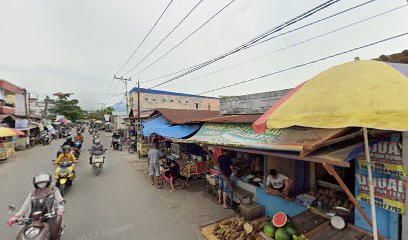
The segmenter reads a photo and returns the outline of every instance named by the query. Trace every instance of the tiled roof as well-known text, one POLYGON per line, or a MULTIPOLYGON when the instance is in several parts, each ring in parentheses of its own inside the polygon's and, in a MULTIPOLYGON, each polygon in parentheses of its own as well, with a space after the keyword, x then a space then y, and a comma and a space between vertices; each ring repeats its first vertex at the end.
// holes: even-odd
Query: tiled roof
POLYGON ((374 59, 374 60, 386 62, 399 63, 403 63, 408 64, 408 50, 405 50, 400 53, 393 54, 387 55, 382 55, 378 58, 374 59))
POLYGON ((161 109, 157 109, 150 115, 151 117, 155 115, 160 114, 164 117, 172 124, 178 124, 193 123, 200 122, 205 119, 214 118, 219 116, 219 111, 196 110, 176 109, 171 109, 159 108, 161 109))
MULTIPOLYGON (((140 88, 140 92, 143 93, 155 94, 168 95, 178 96, 187 97, 207 98, 212 99, 217 99, 219 98, 203 96, 190 94, 181 93, 173 92, 158 90, 148 89, 144 88, 140 88)), ((129 92, 138 92, 138 88, 134 88, 129 92)))
POLYGON ((213 118, 205 119, 201 121, 203 122, 222 123, 252 123, 256 121, 262 114, 252 114, 248 115, 226 115, 213 118))

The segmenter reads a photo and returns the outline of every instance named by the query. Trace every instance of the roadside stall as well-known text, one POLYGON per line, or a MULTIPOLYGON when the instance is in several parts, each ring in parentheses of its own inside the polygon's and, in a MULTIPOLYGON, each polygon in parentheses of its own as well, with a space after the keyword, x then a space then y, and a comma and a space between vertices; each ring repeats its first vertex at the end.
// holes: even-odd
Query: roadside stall
POLYGON ((0 127, 0 160, 6 160, 10 157, 15 156, 15 148, 13 140, 13 137, 18 136, 22 136, 25 134, 24 133, 16 129, 3 127, 0 127))
POLYGON ((294 126, 336 128, 352 126, 362 128, 361 132, 364 139, 364 146, 359 153, 355 162, 355 177, 357 181, 354 188, 349 187, 330 162, 324 161, 323 166, 342 188, 356 209, 354 216, 355 224, 360 227, 373 232, 374 238, 398 240, 399 236, 401 215, 405 215, 405 187, 397 187, 406 185, 406 170, 403 165, 401 152, 401 131, 408 131, 408 126, 406 120, 408 116, 407 105, 405 101, 408 97, 408 65, 373 61, 355 61, 339 65, 325 71, 294 89, 254 123, 255 130, 259 133, 264 133, 267 129, 286 128, 294 126), (387 129, 390 135, 382 140, 383 131, 378 135, 377 129, 387 129), (371 128, 370 133, 367 128, 371 128), (382 223, 377 225, 377 221, 382 223))

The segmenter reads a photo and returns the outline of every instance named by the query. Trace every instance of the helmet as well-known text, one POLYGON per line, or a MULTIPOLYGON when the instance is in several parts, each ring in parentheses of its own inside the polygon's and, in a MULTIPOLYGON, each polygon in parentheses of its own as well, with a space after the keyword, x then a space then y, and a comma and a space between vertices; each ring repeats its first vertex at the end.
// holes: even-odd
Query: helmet
POLYGON ((100 145, 101 143, 100 139, 96 138, 94 141, 95 146, 96 145, 100 145))
POLYGON ((69 135, 66 139, 66 140, 71 141, 72 140, 72 136, 69 135))
POLYGON ((45 172, 46 173, 40 173, 34 176, 33 179, 33 184, 35 188, 41 188, 39 189, 45 188, 50 186, 52 179, 51 175, 50 174, 45 172))
POLYGON ((71 150, 71 146, 67 145, 63 146, 64 153, 65 152, 70 152, 71 150))

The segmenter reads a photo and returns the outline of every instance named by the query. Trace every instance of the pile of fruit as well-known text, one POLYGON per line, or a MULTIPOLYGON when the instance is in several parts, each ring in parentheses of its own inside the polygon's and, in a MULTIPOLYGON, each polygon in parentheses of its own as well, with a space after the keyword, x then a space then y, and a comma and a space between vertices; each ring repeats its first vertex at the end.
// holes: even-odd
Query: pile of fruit
POLYGON ((263 240, 260 234, 265 226, 268 222, 268 219, 255 220, 251 222, 244 221, 244 218, 239 218, 235 219, 228 219, 216 224, 213 234, 220 240, 263 240))
POLYGON ((330 210, 334 207, 342 207, 347 209, 351 212, 353 212, 354 206, 353 204, 344 193, 329 189, 325 188, 320 188, 316 191, 311 191, 310 195, 315 196, 321 203, 322 208, 330 210))
POLYGON ((264 226, 263 231, 260 235, 266 240, 274 239, 277 240, 307 240, 307 239, 303 234, 299 235, 297 230, 291 223, 291 222, 285 213, 280 212, 276 214, 275 214, 271 222, 266 223, 264 226))
POLYGON ((223 240, 293 240, 308 240, 303 234, 299 235, 297 230, 291 223, 289 219, 286 214, 280 212, 275 215, 273 219, 264 218, 248 222, 243 219, 245 218, 229 219, 225 220, 215 225, 213 233, 218 239, 223 240))

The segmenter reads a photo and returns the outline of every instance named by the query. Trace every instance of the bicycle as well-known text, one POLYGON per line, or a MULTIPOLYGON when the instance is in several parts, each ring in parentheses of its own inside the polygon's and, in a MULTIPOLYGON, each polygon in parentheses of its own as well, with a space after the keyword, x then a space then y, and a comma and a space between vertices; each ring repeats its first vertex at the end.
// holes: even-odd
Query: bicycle
MULTIPOLYGON (((166 176, 166 174, 165 173, 161 171, 161 176, 155 178, 155 186, 157 189, 161 189, 163 187, 164 181, 166 181, 170 187, 170 184, 171 178, 166 176)), ((175 189, 180 190, 184 188, 185 184, 185 183, 181 178, 177 178, 176 180, 175 178, 174 185, 175 189)))

